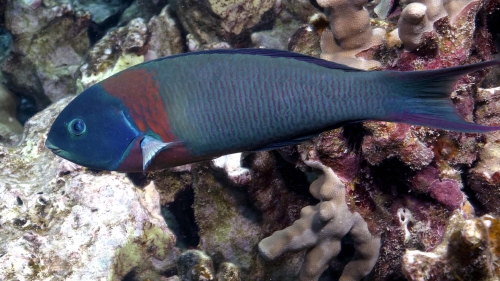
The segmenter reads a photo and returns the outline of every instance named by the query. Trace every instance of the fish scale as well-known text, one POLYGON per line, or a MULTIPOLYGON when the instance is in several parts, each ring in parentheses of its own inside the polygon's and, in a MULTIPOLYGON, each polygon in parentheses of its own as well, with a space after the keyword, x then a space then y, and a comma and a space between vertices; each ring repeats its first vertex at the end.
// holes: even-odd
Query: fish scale
MULTIPOLYGON (((188 145, 199 153, 214 153, 222 149, 243 147, 253 149, 271 141, 296 134, 303 135, 310 131, 317 131, 335 121, 346 121, 365 112, 369 112, 366 103, 360 104, 359 99, 362 85, 351 79, 342 81, 342 73, 337 70, 327 69, 300 61, 284 59, 279 63, 271 62, 265 57, 239 56, 235 55, 228 59, 223 54, 204 58, 192 57, 190 61, 184 60, 185 66, 176 63, 171 70, 162 65, 163 71, 156 80, 177 90, 166 89, 163 94, 168 112, 172 111, 169 104, 182 101, 183 105, 188 111, 185 118, 176 118, 177 114, 169 114, 173 128, 173 133, 181 139, 190 139, 188 145), (184 78, 171 79, 162 73, 169 73, 178 67, 195 69, 202 68, 199 72, 187 72, 184 78), (238 71, 232 72, 235 64, 244 65, 238 71), (225 124, 224 129, 220 130, 221 124, 225 124), (190 83, 183 83, 189 77, 190 83), (183 130, 174 130, 181 126, 183 130), (210 87, 206 87, 208 79, 210 87), (227 110, 230 104, 232 110, 227 110), (335 74, 341 77, 334 78, 335 74), (207 106, 212 109, 207 111, 207 106)), ((361 118, 369 118, 365 113, 361 118)))

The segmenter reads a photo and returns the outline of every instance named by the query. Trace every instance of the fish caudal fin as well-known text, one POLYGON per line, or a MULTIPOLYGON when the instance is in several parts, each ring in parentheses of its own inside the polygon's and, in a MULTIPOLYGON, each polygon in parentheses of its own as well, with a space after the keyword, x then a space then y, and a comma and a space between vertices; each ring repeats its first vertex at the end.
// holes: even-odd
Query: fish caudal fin
POLYGON ((459 78, 466 74, 500 64, 500 60, 494 60, 468 65, 458 66, 444 69, 406 72, 387 72, 387 79, 393 83, 397 83, 396 89, 402 101, 394 112, 384 118, 384 120, 396 122, 402 122, 416 125, 420 125, 449 130, 453 131, 470 132, 487 132, 500 130, 500 126, 486 126, 468 122, 464 120, 457 112, 449 96, 459 78))

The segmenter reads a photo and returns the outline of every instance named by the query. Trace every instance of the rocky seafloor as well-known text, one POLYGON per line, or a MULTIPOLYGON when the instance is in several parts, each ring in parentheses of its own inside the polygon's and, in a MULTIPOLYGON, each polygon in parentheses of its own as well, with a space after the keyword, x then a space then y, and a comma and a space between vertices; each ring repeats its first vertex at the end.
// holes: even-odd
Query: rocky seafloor
MULTIPOLYGON (((253 47, 289 50, 369 70, 414 70, 435 69, 495 59, 500 45, 500 2, 493 0, 311 0, 10 0, 0 1, 0 60, 3 83, 0 87, 0 280, 343 280, 500 280, 500 131, 486 134, 458 133, 405 124, 369 121, 328 131, 301 145, 263 152, 235 154, 209 161, 143 174, 126 174, 86 169, 56 156, 43 146, 52 121, 76 94, 110 75, 135 64, 165 56, 208 49, 253 47)), ((500 125, 500 69, 494 68, 462 76, 450 97, 462 118, 484 125, 500 125)))

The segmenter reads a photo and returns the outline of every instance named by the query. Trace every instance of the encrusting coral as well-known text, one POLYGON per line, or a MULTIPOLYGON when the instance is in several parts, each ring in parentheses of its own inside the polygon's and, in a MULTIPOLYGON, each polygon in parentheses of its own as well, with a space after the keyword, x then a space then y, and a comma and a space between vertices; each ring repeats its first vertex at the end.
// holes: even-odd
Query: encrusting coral
POLYGON ((294 222, 290 227, 276 232, 259 243, 259 252, 266 260, 273 260, 287 251, 300 250, 310 248, 300 271, 300 280, 317 280, 328 267, 329 263, 338 255, 341 249, 341 239, 349 233, 354 243, 355 253, 353 258, 345 267, 339 280, 343 281, 352 280, 359 280, 370 273, 378 258, 381 241, 379 237, 371 234, 365 221, 359 214, 350 212, 345 200, 345 186, 331 169, 318 162, 312 161, 305 161, 307 165, 323 172, 310 186, 310 192, 316 198, 322 200, 317 205, 304 207, 301 211, 300 219, 294 222))

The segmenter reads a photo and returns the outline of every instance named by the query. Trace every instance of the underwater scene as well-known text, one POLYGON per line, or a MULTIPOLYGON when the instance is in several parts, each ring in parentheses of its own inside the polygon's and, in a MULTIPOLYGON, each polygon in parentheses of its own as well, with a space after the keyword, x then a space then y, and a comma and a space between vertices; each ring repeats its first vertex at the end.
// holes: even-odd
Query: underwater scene
POLYGON ((0 0, 0 226, 0 281, 70 280, 123 281, 254 281, 455 280, 500 281, 500 38, 500 0, 0 0))

